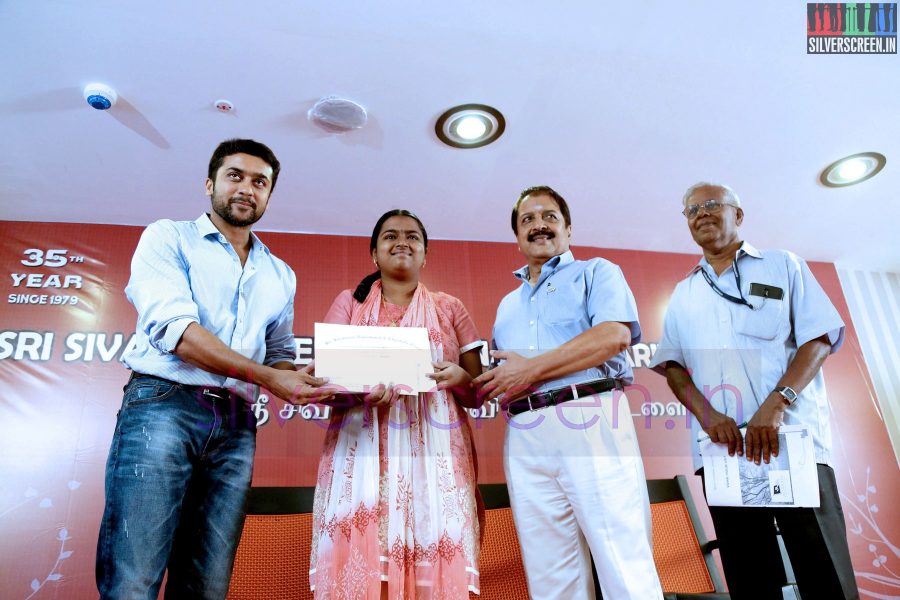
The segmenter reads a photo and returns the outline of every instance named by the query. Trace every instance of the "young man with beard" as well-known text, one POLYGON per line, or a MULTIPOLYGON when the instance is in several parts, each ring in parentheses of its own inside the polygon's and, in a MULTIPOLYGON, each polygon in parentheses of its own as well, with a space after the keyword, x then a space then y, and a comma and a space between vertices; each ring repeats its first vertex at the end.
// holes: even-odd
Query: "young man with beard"
POLYGON ((264 215, 281 165, 268 147, 252 140, 235 139, 222 142, 211 157, 206 188, 213 210, 193 221, 158 220, 145 230, 135 252, 126 294, 138 312, 134 348, 123 355, 122 362, 132 371, 118 416, 106 469, 106 500, 97 549, 96 577, 101 599, 156 598, 164 575, 169 570, 165 598, 225 598, 243 524, 255 450, 256 418, 251 408, 262 385, 285 400, 300 403, 328 396, 320 380, 296 369, 293 325, 295 274, 251 232, 251 226, 264 215))
POLYGON ((628 401, 620 391, 634 378, 625 356, 626 347, 640 340, 641 332, 634 299, 620 268, 605 259, 576 260, 570 250, 571 222, 567 202, 547 185, 525 189, 512 209, 511 225, 527 264, 513 274, 522 283, 499 304, 493 332, 494 357, 503 363, 474 380, 488 400, 499 397, 509 416, 503 458, 514 520, 518 532, 531 599, 593 599, 592 555, 606 600, 651 600, 663 598, 651 550, 650 510, 643 467, 628 401))
POLYGON ((848 547, 843 514, 831 462, 830 412, 821 367, 828 356, 839 349, 844 339, 844 323, 803 259, 785 250, 759 250, 740 238, 739 228, 745 215, 738 196, 729 186, 702 182, 689 188, 683 198, 684 213, 692 237, 703 252, 703 258, 674 291, 666 313, 663 336, 650 366, 666 377, 671 390, 692 414, 692 443, 695 469, 702 467, 696 439, 701 428, 713 442, 727 444, 730 455, 738 454, 758 464, 780 453, 778 431, 781 424, 806 424, 813 439, 821 505, 817 508, 710 507, 731 599, 781 598, 785 575, 775 531, 776 522, 784 540, 802 597, 820 600, 859 598, 848 547), (742 436, 739 423, 748 427, 742 436))

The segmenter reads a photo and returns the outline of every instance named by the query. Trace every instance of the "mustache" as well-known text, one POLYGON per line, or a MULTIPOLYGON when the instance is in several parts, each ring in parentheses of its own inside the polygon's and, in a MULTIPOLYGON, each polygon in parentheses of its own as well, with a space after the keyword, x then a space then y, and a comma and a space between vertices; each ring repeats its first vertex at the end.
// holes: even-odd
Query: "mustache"
POLYGON ((254 209, 257 207, 256 202, 251 199, 242 197, 233 197, 228 200, 229 206, 237 203, 248 204, 254 209))
POLYGON ((545 236, 549 240, 553 240, 556 236, 554 233, 548 230, 541 230, 528 233, 527 240, 532 243, 537 236, 545 236))

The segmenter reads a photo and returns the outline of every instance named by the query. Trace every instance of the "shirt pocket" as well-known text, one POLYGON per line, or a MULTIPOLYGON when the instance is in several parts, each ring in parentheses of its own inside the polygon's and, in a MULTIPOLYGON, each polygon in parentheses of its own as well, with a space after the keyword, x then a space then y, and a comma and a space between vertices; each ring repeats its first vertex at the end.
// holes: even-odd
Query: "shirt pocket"
POLYGON ((735 331, 739 334, 767 341, 775 339, 787 319, 788 312, 785 308, 785 300, 759 299, 753 297, 750 301, 755 304, 758 300, 762 302, 761 306, 753 310, 747 309, 740 310, 734 322, 735 331))
POLYGON ((583 303, 565 296, 554 298, 546 303, 541 315, 543 331, 550 335, 550 340, 545 340, 541 343, 550 342, 554 347, 570 340, 591 327, 583 303))
POLYGON ((557 288, 551 285, 546 285, 538 293, 543 295, 541 317, 546 324, 571 324, 575 322, 588 323, 588 318, 585 307, 584 288, 573 285, 562 285, 557 288))

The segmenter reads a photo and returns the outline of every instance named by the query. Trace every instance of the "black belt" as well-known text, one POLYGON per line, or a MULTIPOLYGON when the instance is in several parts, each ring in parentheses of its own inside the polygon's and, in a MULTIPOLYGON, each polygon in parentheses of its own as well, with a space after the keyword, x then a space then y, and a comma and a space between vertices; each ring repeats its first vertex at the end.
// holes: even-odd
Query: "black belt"
POLYGON ((533 394, 511 402, 507 406, 507 410, 510 416, 547 407, 552 406, 578 398, 606 392, 615 389, 624 391, 624 385, 620 380, 612 378, 606 378, 574 384, 561 388, 533 394))
POLYGON ((129 381, 140 379, 146 379, 155 380, 160 382, 177 386, 181 388, 190 394, 195 395, 198 399, 204 396, 210 396, 222 400, 227 400, 232 396, 232 391, 227 388, 223 387, 196 385, 189 385, 166 379, 158 376, 145 374, 132 371, 129 381))

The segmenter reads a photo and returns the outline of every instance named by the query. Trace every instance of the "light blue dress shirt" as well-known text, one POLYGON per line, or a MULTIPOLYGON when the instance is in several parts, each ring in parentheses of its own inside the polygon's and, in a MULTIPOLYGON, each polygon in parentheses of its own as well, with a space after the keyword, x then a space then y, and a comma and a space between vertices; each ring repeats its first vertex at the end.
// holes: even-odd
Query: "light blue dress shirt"
POLYGON ((244 266, 228 241, 205 214, 194 221, 161 220, 149 225, 142 235, 132 260, 131 276, 125 292, 138 314, 135 339, 120 360, 135 372, 156 376, 186 384, 228 387, 252 402, 258 397, 258 387, 236 379, 207 372, 182 361, 173 352, 183 333, 191 322, 198 323, 235 351, 259 363, 269 365, 281 361, 294 362, 296 354, 293 332, 293 301, 296 289, 296 278, 291 268, 272 254, 256 235, 251 233, 252 246, 244 266))
MULTIPOLYGON (((827 333, 834 353, 844 341, 844 322, 802 258, 783 250, 758 250, 745 241, 735 255, 741 279, 741 294, 754 306, 754 310, 727 300, 715 293, 699 271, 704 268, 723 293, 739 296, 733 266, 717 276, 705 258, 676 286, 665 315, 664 332, 650 365, 656 371, 664 375, 666 362, 674 361, 689 370, 694 383, 715 409, 733 418, 739 424, 746 423, 777 385, 800 346, 827 333), (783 289, 782 300, 749 295, 753 282, 783 289)), ((817 463, 830 464, 831 432, 824 380, 821 368, 812 381, 803 389, 795 403, 785 411, 784 423, 808 425, 813 436, 817 463)), ((692 417, 692 449, 696 468, 702 466, 696 439, 700 429, 699 422, 692 417)))
MULTIPOLYGON (((496 349, 515 352, 526 357, 532 357, 561 346, 583 332, 603 322, 622 322, 630 328, 632 345, 640 341, 641 333, 635 301, 619 266, 601 258, 595 258, 585 261, 575 260, 570 250, 549 260, 543 265, 538 281, 534 286, 529 283, 527 265, 512 274, 523 282, 521 286, 504 297, 499 306, 493 332, 493 345, 496 349)), ((632 371, 623 352, 601 364, 557 379, 542 382, 537 391, 544 391, 599 378, 617 378, 628 384, 633 381, 632 371)))

